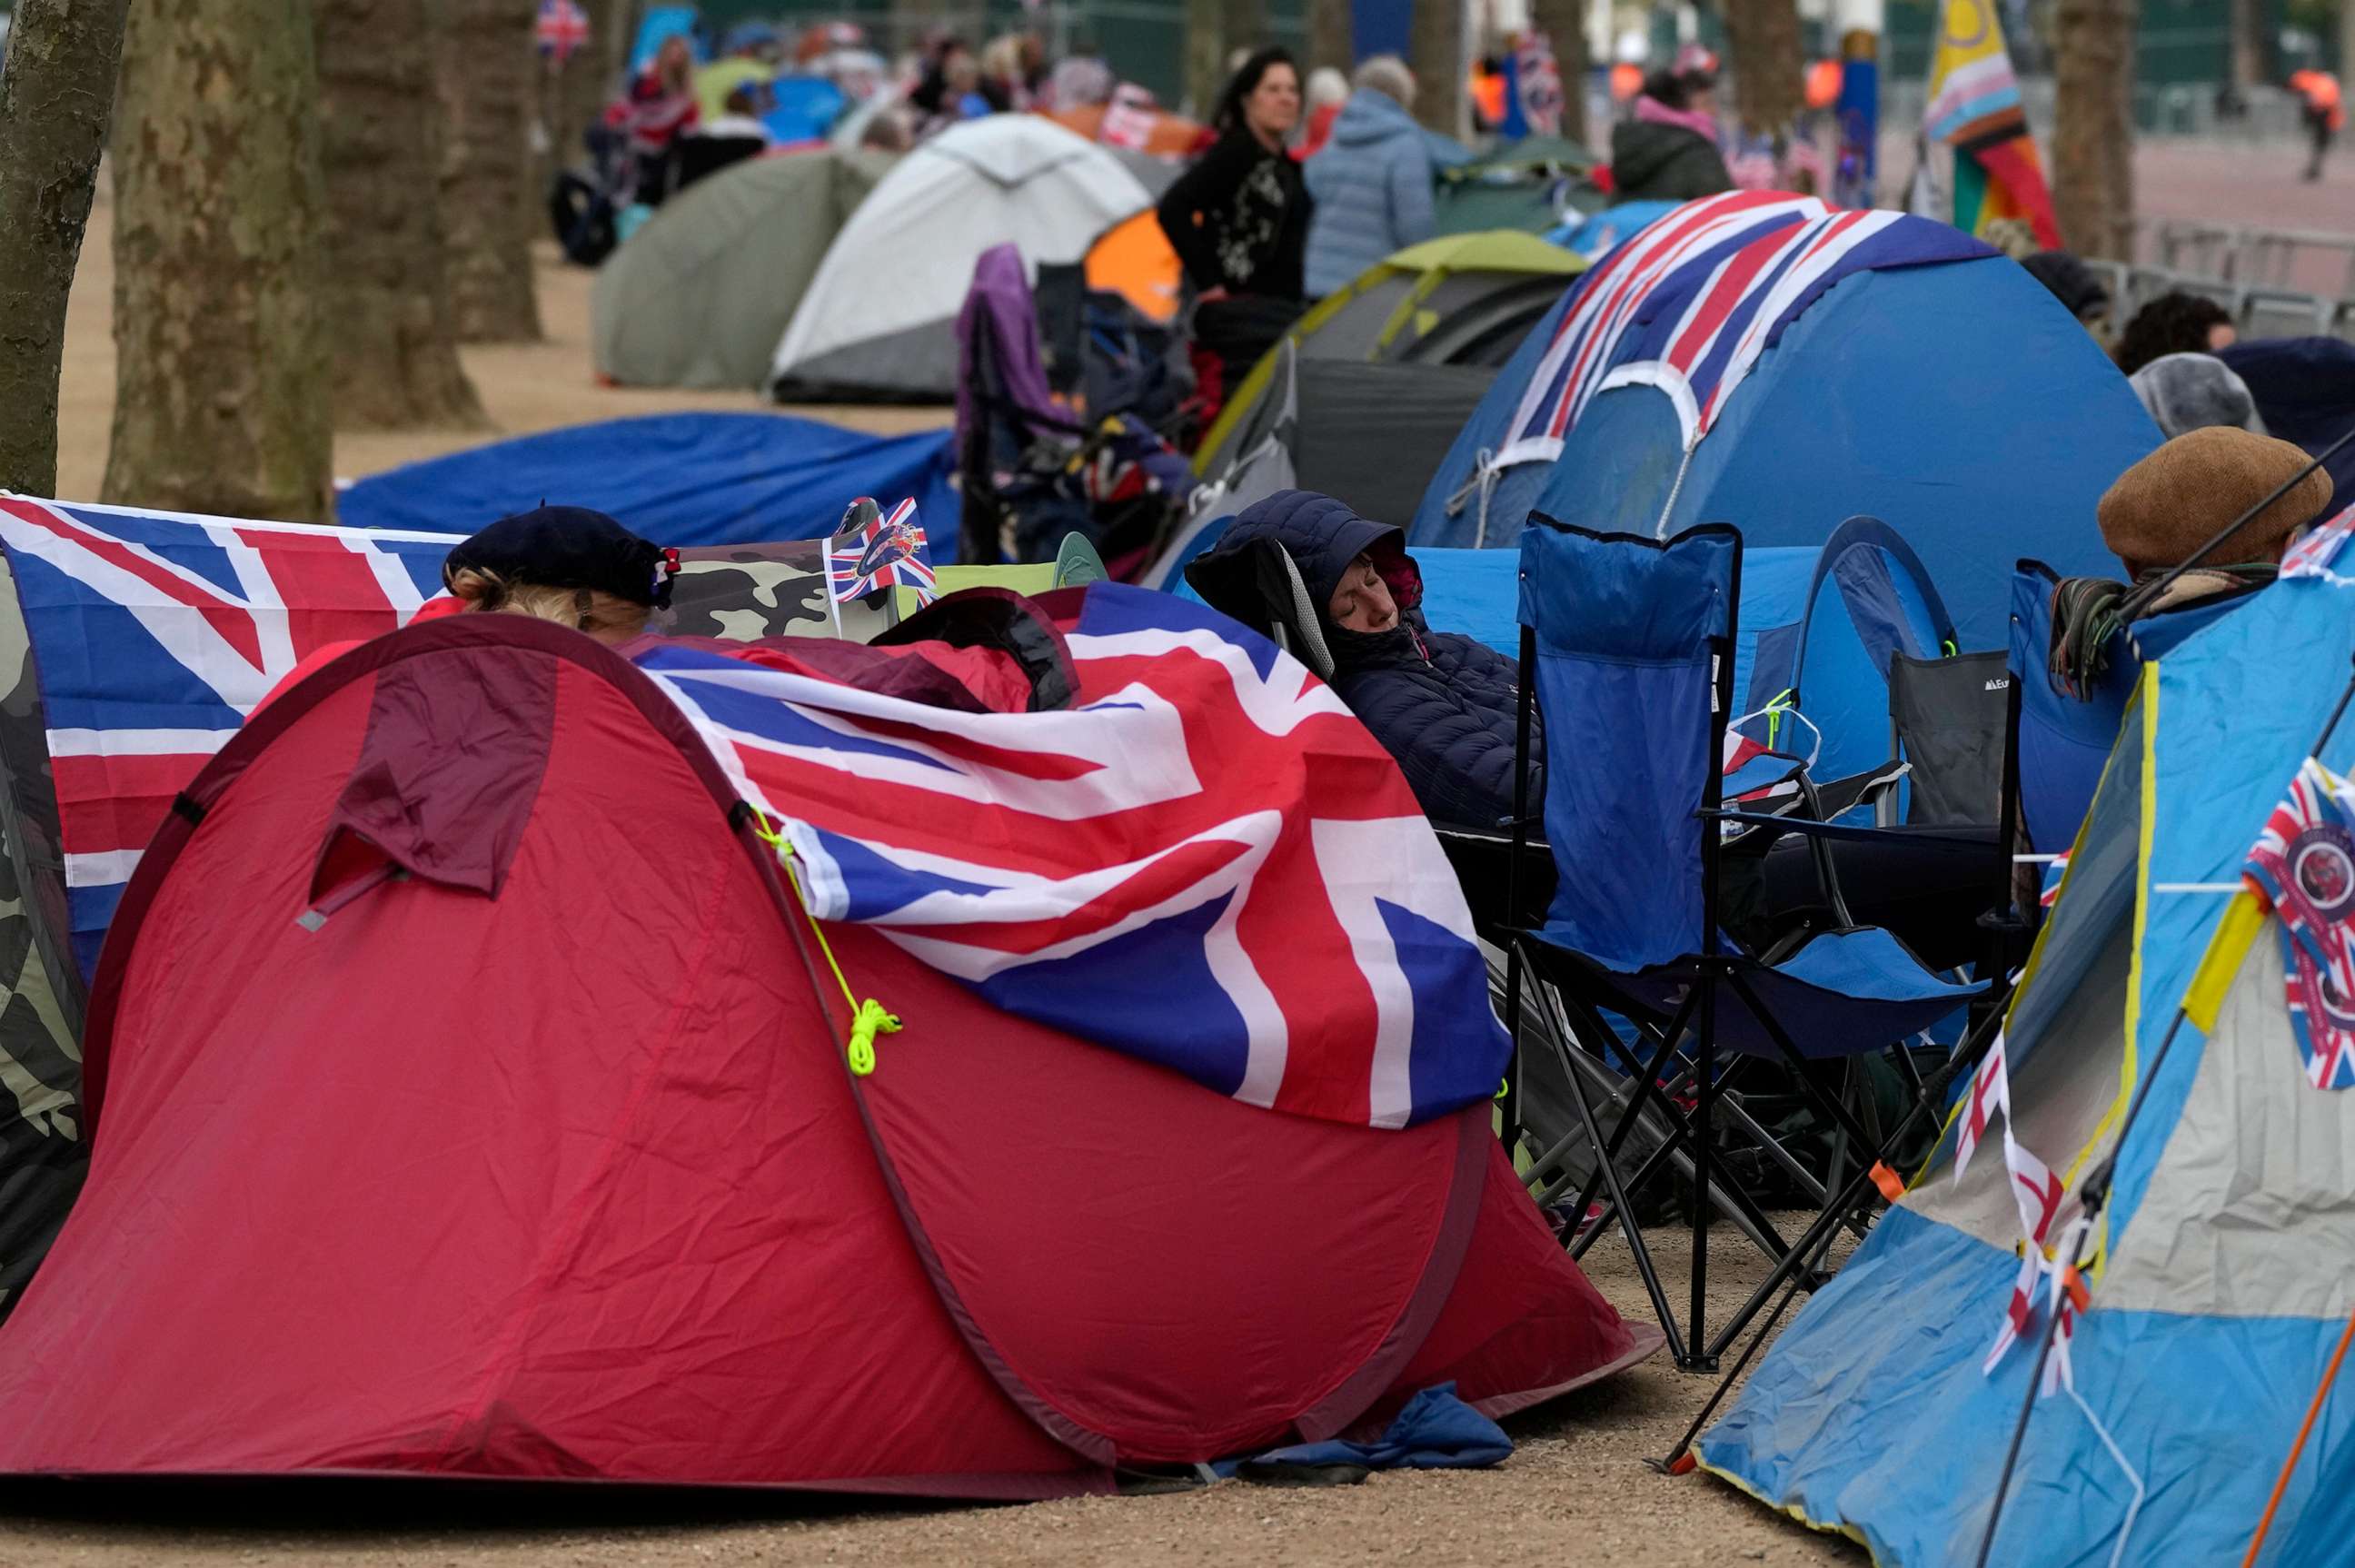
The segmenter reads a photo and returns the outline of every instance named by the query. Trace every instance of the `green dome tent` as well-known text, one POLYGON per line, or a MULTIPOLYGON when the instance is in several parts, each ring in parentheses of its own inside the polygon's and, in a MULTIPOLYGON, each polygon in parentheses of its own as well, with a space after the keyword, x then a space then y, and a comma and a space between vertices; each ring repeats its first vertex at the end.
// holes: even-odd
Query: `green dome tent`
POLYGON ((1279 393, 1284 347, 1292 344, 1299 361, 1335 360, 1500 367, 1586 262, 1565 250, 1521 232, 1497 231, 1445 236, 1399 251, 1310 309, 1243 379, 1197 449, 1195 472, 1205 478, 1220 477, 1241 449, 1236 443, 1273 392, 1279 393))
POLYGON ((599 270, 592 295, 592 353, 599 376, 623 385, 757 389, 766 379, 772 352, 838 231, 896 158, 870 150, 824 149, 755 159, 698 182, 669 202, 599 270))

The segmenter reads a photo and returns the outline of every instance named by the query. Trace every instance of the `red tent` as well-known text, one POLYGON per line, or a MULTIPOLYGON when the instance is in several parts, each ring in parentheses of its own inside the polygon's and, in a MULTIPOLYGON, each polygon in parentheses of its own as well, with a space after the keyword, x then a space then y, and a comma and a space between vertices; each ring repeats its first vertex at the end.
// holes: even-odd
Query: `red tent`
POLYGON ((1447 1380, 1493 1414, 1595 1379, 1650 1353, 1658 1334, 1621 1321, 1555 1245, 1476 1109, 1398 1132, 1251 1109, 1158 1068, 1003 1015, 860 927, 826 931, 850 983, 902 1015, 870 1078, 845 1067, 847 1011, 804 919, 692 730, 633 665, 570 630, 507 615, 418 624, 341 658, 265 709, 185 794, 132 882, 105 952, 85 1045, 94 1157, 80 1204, 0 1338, 0 1471, 178 1474, 368 1472, 780 1485, 977 1497, 1039 1497, 1108 1487, 1114 1463, 1197 1460, 1377 1420, 1415 1389, 1447 1380))

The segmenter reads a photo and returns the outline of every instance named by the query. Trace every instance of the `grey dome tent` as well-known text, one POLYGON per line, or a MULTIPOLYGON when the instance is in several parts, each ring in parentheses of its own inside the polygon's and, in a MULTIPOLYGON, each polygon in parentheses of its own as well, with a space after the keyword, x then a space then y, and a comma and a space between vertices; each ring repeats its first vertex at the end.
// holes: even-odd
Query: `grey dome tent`
POLYGON ((773 350, 842 227, 897 159, 875 150, 826 148, 755 159, 714 175, 682 192, 607 261, 597 274, 592 295, 592 350, 597 374, 612 382, 633 386, 758 389, 767 378, 773 350))

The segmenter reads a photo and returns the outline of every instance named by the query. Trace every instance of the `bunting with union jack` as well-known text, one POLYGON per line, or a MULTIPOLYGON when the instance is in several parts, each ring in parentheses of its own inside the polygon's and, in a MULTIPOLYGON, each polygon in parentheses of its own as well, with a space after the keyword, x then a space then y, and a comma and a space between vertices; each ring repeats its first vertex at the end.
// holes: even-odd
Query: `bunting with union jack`
POLYGON ((2243 865, 2243 874, 2269 903, 2278 922, 2286 976, 2286 1001, 2307 1082, 2318 1089, 2338 1090, 2355 1085, 2355 789, 2310 757, 2294 777, 2286 798, 2275 808, 2243 865))

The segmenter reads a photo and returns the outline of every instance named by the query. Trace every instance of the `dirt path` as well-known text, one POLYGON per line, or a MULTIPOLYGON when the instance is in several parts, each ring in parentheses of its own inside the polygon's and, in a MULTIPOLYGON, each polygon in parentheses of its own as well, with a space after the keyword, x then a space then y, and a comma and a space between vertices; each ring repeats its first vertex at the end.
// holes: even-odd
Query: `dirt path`
MULTIPOLYGON (((508 436, 630 415, 691 410, 753 411, 774 407, 751 392, 699 392, 600 387, 593 378, 589 345, 591 272, 563 263, 551 243, 538 252, 538 293, 546 338, 540 344, 466 348, 463 357, 495 429, 338 435, 334 457, 336 475, 346 480, 508 436)), ((117 388, 113 343, 111 209, 102 188, 90 224, 69 304, 60 395, 59 486, 62 500, 96 500, 101 494, 117 388)), ((812 408, 792 410, 889 434, 947 423, 947 409, 812 408)))
MULTIPOLYGON (((1397 1565, 1401 1568, 1492 1568, 1503 1563, 1568 1568, 1625 1564, 1680 1568, 1863 1564, 1860 1548, 1807 1531, 1706 1477, 1662 1477, 1643 1463, 1672 1444, 1711 1385, 1659 1360, 1508 1423, 1518 1451, 1491 1472, 1380 1474, 1362 1487, 1318 1490, 1276 1489, 1237 1483, 1177 1495, 1074 1500, 1009 1508, 909 1509, 789 1499, 640 1499, 585 1489, 532 1498, 348 1487, 177 1491, 13 1488, 0 1492, 0 1568, 133 1568, 182 1563, 277 1568, 326 1563, 341 1568, 616 1568, 629 1564, 736 1565, 1039 1564, 1067 1568, 1117 1563, 1397 1565)), ((1764 1273, 1757 1254, 1722 1229, 1712 1234, 1712 1312, 1730 1312, 1764 1273)), ((1623 1243, 1598 1243, 1591 1274, 1625 1312, 1641 1313, 1644 1298, 1623 1243)), ((1685 1300, 1683 1249, 1671 1240, 1657 1250, 1673 1301, 1685 1300)))

